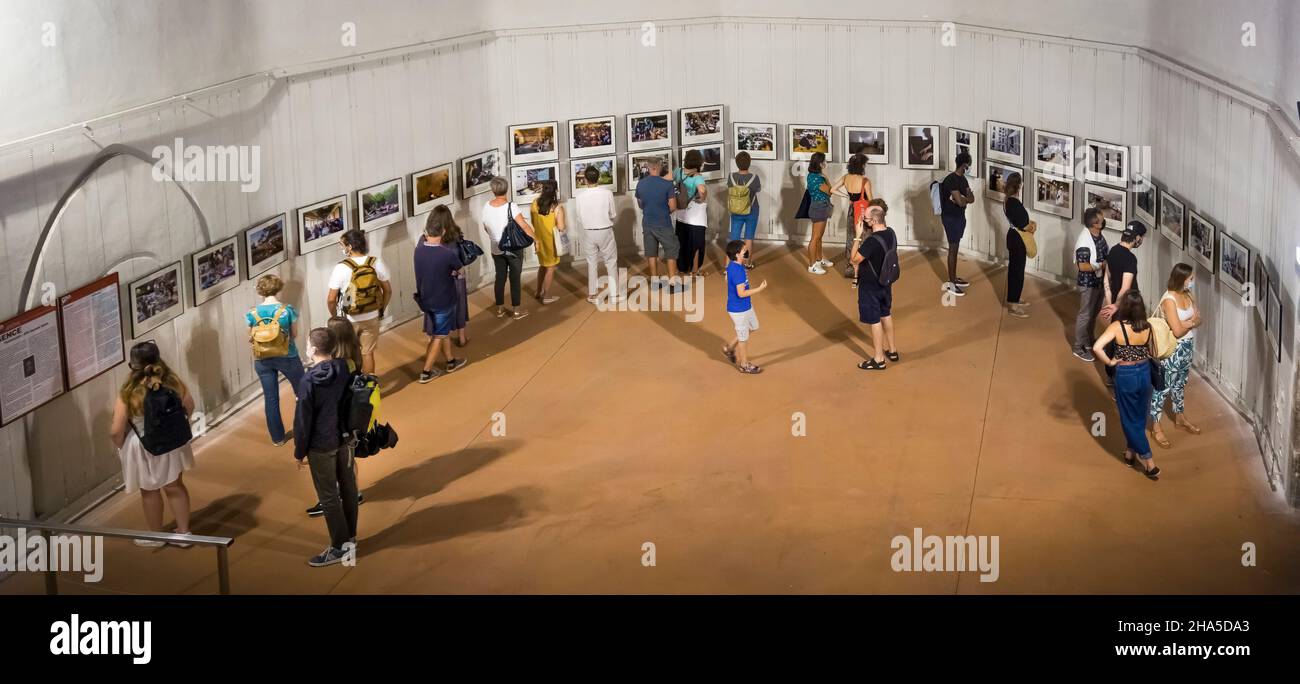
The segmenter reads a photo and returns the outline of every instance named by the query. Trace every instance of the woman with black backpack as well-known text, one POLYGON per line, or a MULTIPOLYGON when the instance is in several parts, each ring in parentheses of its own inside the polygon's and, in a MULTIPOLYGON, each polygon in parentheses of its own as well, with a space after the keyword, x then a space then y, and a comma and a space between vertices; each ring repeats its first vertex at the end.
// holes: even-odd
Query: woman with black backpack
MULTIPOLYGON (((132 346, 129 364, 130 374, 120 389, 115 406, 109 435, 122 463, 125 491, 129 493, 140 490, 145 518, 150 530, 162 531, 164 494, 175 519, 175 533, 190 534, 190 499, 181 474, 193 467, 189 418, 194 408, 194 401, 184 383, 161 359, 159 349, 152 340, 132 346)), ((137 546, 156 548, 163 546, 164 542, 135 540, 137 546)))

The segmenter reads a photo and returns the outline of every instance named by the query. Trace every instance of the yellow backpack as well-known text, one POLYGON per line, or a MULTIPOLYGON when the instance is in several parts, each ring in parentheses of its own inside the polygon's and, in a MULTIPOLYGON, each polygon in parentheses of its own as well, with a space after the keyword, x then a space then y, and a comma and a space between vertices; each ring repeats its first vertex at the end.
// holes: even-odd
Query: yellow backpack
POLYGON ((259 317, 255 306, 250 312, 254 322, 250 329, 250 341, 253 357, 257 359, 261 359, 287 356, 289 352, 289 337, 279 323, 279 319, 286 309, 286 305, 281 304, 270 318, 259 317))

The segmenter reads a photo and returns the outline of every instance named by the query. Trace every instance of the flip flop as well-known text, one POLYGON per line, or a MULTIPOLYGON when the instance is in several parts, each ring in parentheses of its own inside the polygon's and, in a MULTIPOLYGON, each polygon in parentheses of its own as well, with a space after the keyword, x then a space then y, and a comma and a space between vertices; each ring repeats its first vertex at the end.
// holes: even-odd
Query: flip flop
POLYGON ((857 367, 862 370, 875 371, 881 371, 886 370, 887 366, 883 363, 877 361, 872 359, 859 363, 857 367))

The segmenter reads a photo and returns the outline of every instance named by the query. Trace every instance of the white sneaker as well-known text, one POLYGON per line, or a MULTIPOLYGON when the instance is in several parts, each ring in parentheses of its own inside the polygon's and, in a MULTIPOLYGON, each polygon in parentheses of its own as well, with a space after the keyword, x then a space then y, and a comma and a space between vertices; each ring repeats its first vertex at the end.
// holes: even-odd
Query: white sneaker
POLYGON ((814 274, 821 275, 826 273, 820 262, 817 262, 808 268, 808 272, 814 274))
POLYGON ((823 259, 819 262, 824 268, 829 268, 833 266, 833 262, 831 260, 823 259))
POLYGON ((137 546, 147 548, 160 548, 166 545, 165 542, 141 539, 136 539, 132 542, 137 546))

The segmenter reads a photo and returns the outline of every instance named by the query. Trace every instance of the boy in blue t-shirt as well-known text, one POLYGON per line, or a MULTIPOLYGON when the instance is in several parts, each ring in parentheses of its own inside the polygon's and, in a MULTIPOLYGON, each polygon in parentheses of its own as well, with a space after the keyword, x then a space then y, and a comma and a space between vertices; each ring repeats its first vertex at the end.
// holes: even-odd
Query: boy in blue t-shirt
POLYGON ((758 374, 762 369, 748 362, 747 343, 750 332, 758 330, 759 324, 750 298, 768 287, 765 279, 757 288, 750 288, 747 271, 745 264, 751 256, 744 240, 733 240, 728 243, 726 250, 729 261, 726 272, 728 293, 727 310, 733 321, 736 331, 736 337, 723 348, 724 355, 734 363, 739 371, 748 374, 758 374))

